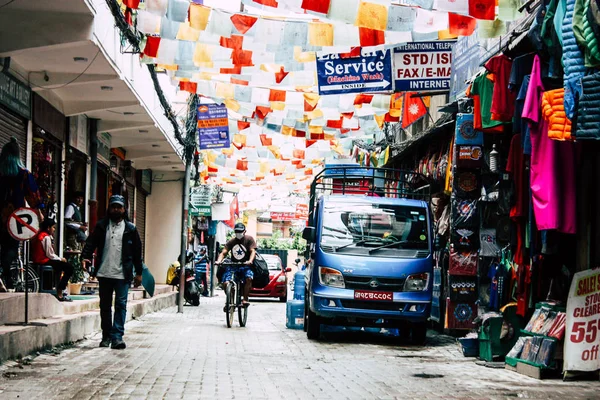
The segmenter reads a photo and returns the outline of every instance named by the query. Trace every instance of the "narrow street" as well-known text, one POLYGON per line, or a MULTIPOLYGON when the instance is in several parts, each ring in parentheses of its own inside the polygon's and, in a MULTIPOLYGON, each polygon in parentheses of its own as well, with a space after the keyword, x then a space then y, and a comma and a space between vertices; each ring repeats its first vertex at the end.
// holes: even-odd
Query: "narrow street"
POLYGON ((176 306, 127 324, 125 339, 129 348, 123 351, 98 348, 99 333, 57 354, 43 354, 24 364, 6 363, 1 367, 0 399, 163 399, 309 399, 345 399, 404 398, 427 399, 450 398, 554 398, 559 399, 598 398, 598 382, 563 382, 559 380, 540 381, 501 369, 486 368, 475 364, 475 359, 463 357, 453 338, 431 334, 425 347, 397 344, 393 339, 366 334, 354 334, 350 337, 329 333, 321 343, 308 341, 303 331, 285 329, 285 304, 267 300, 255 300, 250 308, 247 328, 240 328, 236 321, 233 329, 226 329, 222 308, 223 296, 210 299, 203 298, 200 307, 186 307, 183 315, 176 313, 176 306))

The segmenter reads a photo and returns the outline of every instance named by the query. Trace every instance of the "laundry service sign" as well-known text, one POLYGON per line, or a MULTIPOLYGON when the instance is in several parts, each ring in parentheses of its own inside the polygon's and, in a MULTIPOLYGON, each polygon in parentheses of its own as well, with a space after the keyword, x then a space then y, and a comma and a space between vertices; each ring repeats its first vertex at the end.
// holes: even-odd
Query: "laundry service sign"
POLYGON ((389 92, 393 91, 392 82, 392 63, 391 50, 364 51, 356 57, 350 54, 317 54, 317 67, 319 91, 320 95, 351 93, 380 92, 389 92))

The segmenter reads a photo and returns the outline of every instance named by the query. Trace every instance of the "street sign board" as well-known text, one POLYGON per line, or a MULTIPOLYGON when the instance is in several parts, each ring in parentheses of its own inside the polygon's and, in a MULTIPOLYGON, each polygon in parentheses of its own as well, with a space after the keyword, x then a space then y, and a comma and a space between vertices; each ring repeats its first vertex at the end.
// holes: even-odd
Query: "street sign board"
POLYGON ((477 72, 481 68, 480 66, 483 56, 483 49, 478 40, 477 29, 471 36, 459 37, 455 45, 453 46, 452 55, 453 62, 451 74, 450 94, 449 95, 450 101, 454 101, 465 93, 468 86, 468 82, 477 72))
POLYGON ((307 220, 309 212, 307 204, 303 204, 299 203, 300 204, 296 204, 296 213, 295 218, 301 220, 307 220))
POLYGON ((450 89, 450 82, 452 59, 452 47, 456 41, 437 41, 435 42, 410 42, 394 48, 394 70, 395 92, 409 91, 444 90, 446 91, 450 89))
POLYGON ((22 207, 16 210, 10 215, 7 222, 7 226, 9 233, 15 240, 22 241, 26 241, 31 239, 37 235, 40 225, 39 219, 37 214, 34 209, 22 207))
POLYGON ((222 148, 230 148, 229 125, 227 109, 225 105, 213 104, 202 104, 198 106, 197 118, 198 117, 197 127, 199 139, 199 147, 201 150, 222 148))
POLYGON ((292 221, 296 218, 296 214, 293 212, 272 212, 271 211, 270 216, 273 221, 292 221))
POLYGON ((356 56, 341 54, 318 54, 316 63, 317 69, 319 91, 320 95, 351 93, 380 92, 392 92, 392 78, 391 51, 386 49, 373 51, 363 51, 360 55, 356 56))
POLYGON ((203 185, 194 189, 190 195, 190 207, 189 211, 192 216, 211 216, 212 190, 211 186, 207 185, 203 185))

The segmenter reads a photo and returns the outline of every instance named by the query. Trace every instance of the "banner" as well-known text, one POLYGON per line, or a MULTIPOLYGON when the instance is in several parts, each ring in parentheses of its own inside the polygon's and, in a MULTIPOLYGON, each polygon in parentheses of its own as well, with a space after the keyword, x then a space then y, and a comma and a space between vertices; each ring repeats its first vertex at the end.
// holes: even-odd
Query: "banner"
POLYGON ((566 327, 564 349, 564 371, 594 371, 600 369, 599 349, 600 345, 600 338, 599 334, 600 326, 600 270, 587 270, 575 274, 571 284, 567 305, 566 327))
POLYGON ((227 109, 225 105, 211 104, 198 105, 198 125, 199 146, 200 150, 223 148, 230 148, 229 127, 227 109))
POLYGON ((459 37, 452 50, 452 58, 453 62, 451 74, 450 95, 450 101, 454 101, 458 98, 463 96, 468 86, 468 81, 477 73, 480 68, 480 64, 482 60, 483 49, 479 42, 477 31, 473 35, 464 37, 459 37))
POLYGON ((402 45, 394 49, 394 80, 396 92, 409 91, 434 90, 450 90, 450 81, 452 61, 452 47, 456 41, 437 41, 435 42, 413 42, 402 45))
POLYGON ((297 204, 296 207, 296 212, 295 219, 302 220, 308 220, 309 211, 308 209, 308 205, 306 204, 297 204))
POLYGON ((272 221, 292 221, 297 218, 296 217, 295 213, 289 212, 271 212, 270 215, 272 221))
POLYGON ((349 55, 339 54, 318 54, 316 62, 318 78, 319 94, 322 95, 352 93, 379 92, 392 92, 392 83, 391 50, 379 50, 371 52, 364 52, 359 56, 353 57, 349 55))

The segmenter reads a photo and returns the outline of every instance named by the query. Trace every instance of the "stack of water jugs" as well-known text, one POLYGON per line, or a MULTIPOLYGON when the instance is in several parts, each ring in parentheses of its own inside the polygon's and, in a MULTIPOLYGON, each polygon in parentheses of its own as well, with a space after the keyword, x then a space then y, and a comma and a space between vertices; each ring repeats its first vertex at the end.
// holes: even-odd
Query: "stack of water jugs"
POLYGON ((286 327, 292 329, 303 329, 304 323, 304 306, 305 284, 305 279, 304 281, 305 273, 301 268, 294 276, 294 292, 293 299, 286 302, 286 327))

